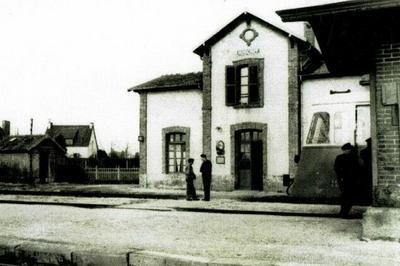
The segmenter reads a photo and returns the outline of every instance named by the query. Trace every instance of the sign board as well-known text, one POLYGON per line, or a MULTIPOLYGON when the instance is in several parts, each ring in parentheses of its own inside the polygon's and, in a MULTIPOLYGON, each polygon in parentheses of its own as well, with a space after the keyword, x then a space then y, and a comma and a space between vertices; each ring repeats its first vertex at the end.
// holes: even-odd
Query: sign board
POLYGON ((216 163, 219 164, 225 164, 225 156, 216 156, 216 163))

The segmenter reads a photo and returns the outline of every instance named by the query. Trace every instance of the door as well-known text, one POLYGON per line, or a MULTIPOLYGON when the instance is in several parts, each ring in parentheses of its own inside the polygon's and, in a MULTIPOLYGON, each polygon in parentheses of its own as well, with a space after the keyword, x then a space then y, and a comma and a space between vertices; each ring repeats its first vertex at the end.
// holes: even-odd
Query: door
POLYGON ((361 146, 365 146, 367 144, 366 140, 371 137, 371 133, 370 112, 370 105, 357 105, 356 108, 356 127, 355 138, 357 145, 361 146))
POLYGON ((40 181, 41 183, 45 183, 47 180, 49 176, 49 154, 45 152, 41 152, 40 154, 39 161, 39 175, 40 181))
POLYGON ((251 149, 251 162, 252 182, 252 189, 255 190, 263 190, 263 144, 261 140, 256 140, 252 142, 251 149))
POLYGON ((236 137, 236 150, 238 151, 236 156, 237 182, 237 189, 243 189, 262 190, 263 186, 262 178, 263 176, 263 144, 261 138, 261 131, 257 130, 246 130, 237 132, 236 137))

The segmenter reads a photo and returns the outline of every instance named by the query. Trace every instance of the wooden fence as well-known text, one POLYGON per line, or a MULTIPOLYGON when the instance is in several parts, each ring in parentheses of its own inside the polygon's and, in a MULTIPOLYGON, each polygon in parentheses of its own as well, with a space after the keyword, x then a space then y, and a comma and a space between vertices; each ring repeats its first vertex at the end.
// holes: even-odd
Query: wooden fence
POLYGON ((85 168, 86 175, 90 181, 98 183, 107 182, 128 183, 132 183, 139 184, 139 168, 103 168, 95 167, 93 168, 85 168))

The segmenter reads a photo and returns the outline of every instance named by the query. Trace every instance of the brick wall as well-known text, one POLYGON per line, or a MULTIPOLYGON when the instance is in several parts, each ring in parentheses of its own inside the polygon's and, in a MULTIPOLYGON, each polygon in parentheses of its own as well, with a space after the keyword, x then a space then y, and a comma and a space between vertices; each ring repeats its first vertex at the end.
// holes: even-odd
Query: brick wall
POLYGON ((296 165, 294 162, 294 156, 299 154, 299 137, 300 139, 299 130, 299 115, 300 110, 299 106, 300 100, 298 75, 299 67, 299 57, 298 46, 296 42, 292 40, 289 46, 288 69, 289 73, 288 78, 289 79, 288 86, 288 101, 289 125, 288 123, 289 131, 289 171, 291 176, 294 176, 296 172, 296 165))
POLYGON ((377 132, 377 185, 375 188, 375 204, 381 206, 400 206, 400 189, 396 186, 400 184, 400 149, 399 147, 400 141, 397 108, 397 104, 389 104, 385 101, 383 96, 388 90, 395 91, 400 83, 400 43, 388 43, 379 45, 376 55, 376 124, 377 132))
POLYGON ((211 70, 212 66, 211 55, 204 54, 202 59, 203 61, 203 105, 202 109, 203 129, 203 153, 207 155, 207 158, 212 158, 211 149, 211 112, 212 108, 211 103, 211 70))
POLYGON ((140 115, 139 130, 139 134, 140 136, 144 136, 144 141, 140 143, 140 162, 139 179, 139 183, 142 187, 146 187, 147 185, 147 180, 146 176, 147 172, 147 144, 146 146, 147 140, 147 93, 140 93, 140 115))

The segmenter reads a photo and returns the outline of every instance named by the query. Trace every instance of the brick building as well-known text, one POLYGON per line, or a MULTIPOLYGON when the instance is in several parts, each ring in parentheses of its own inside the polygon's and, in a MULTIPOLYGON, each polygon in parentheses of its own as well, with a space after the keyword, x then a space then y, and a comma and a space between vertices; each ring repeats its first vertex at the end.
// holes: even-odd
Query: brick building
POLYGON ((172 75, 164 76, 129 89, 140 94, 140 152, 141 160, 140 181, 142 185, 172 184, 184 185, 184 175, 183 171, 186 159, 192 157, 196 159, 194 169, 199 175, 200 154, 204 152, 213 163, 213 189, 229 190, 238 189, 247 189, 271 191, 283 191, 282 181, 283 175, 294 175, 295 169, 293 158, 300 151, 300 115, 299 74, 310 74, 321 66, 320 52, 308 42, 252 14, 244 12, 194 50, 195 54, 199 55, 203 62, 203 72, 198 74, 172 75))
POLYGON ((400 187, 400 136, 399 132, 400 72, 400 37, 399 26, 400 2, 396 0, 379 0, 362 1, 358 0, 325 5, 286 10, 277 12, 285 22, 302 21, 308 21, 314 30, 325 61, 330 72, 339 75, 370 74, 372 156, 374 203, 364 217, 364 236, 372 238, 400 239, 400 233, 398 225, 400 218, 400 187))

